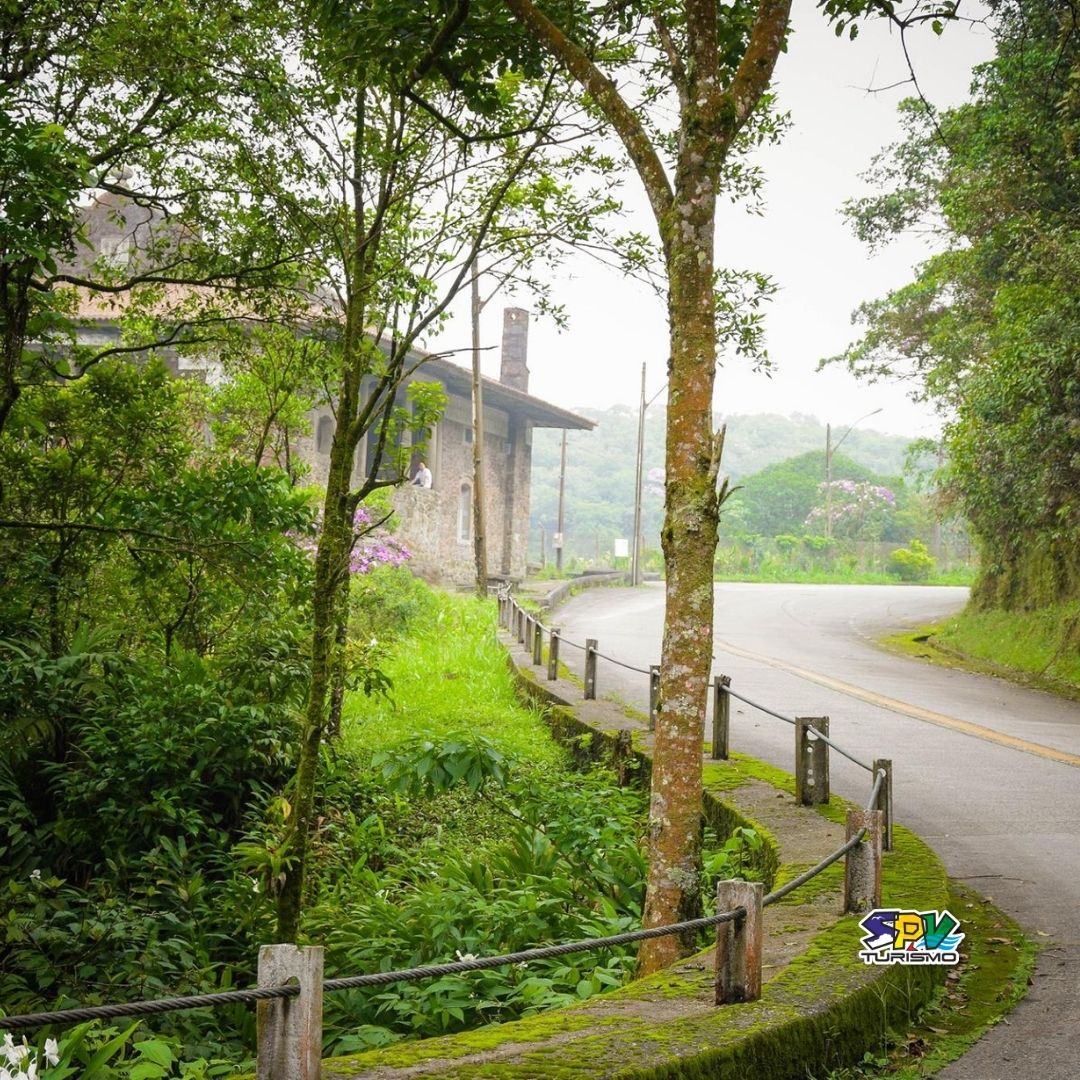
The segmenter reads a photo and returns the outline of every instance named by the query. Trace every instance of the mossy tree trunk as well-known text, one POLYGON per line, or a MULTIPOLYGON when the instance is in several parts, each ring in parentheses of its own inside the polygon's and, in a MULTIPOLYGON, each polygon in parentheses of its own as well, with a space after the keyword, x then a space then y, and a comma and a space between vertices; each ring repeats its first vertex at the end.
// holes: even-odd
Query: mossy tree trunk
MULTIPOLYGON (((735 139, 766 93, 787 29, 791 0, 762 0, 748 34, 733 30, 730 15, 714 0, 686 0, 680 5, 645 5, 680 106, 673 184, 658 146, 636 111, 591 57, 595 56, 539 10, 533 0, 504 0, 516 17, 559 61, 591 97, 620 138, 646 190, 660 234, 667 273, 670 342, 666 450, 666 507, 662 541, 666 564, 666 599, 660 699, 652 778, 649 874, 644 923, 651 928, 696 914, 700 906, 701 761, 708 682, 712 660, 713 566, 719 510, 717 483, 722 438, 711 429, 717 345, 714 257, 715 208, 722 168, 735 139), (733 32, 739 38, 742 52, 736 65, 729 64, 733 32)), ((668 936, 642 944, 640 971, 645 974, 671 963, 692 944, 668 936)))

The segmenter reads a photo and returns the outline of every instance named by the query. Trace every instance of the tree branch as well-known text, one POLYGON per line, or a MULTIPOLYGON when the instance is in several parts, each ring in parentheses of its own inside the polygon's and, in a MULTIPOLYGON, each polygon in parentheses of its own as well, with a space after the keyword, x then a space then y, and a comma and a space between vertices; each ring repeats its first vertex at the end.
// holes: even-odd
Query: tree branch
POLYGON ((522 25, 539 39, 562 63, 569 72, 593 98, 621 139, 643 182, 657 223, 663 222, 674 201, 672 187, 662 162, 639 117, 622 97, 613 81, 603 74, 582 48, 574 42, 537 8, 533 0, 504 0, 507 6, 522 25))

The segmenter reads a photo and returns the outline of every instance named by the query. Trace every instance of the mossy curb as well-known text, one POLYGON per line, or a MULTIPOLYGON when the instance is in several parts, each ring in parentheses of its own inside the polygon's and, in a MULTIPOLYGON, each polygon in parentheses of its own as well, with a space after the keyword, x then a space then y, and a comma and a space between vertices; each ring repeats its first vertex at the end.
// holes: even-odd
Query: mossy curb
MULTIPOLYGON (((759 1001, 720 1009, 707 1003, 712 976, 704 953, 668 970, 571 1007, 462 1034, 404 1044, 323 1062, 325 1080, 361 1077, 426 1076, 520 1080, 608 1077, 641 1080, 714 1078, 797 1079, 858 1061, 868 1049, 878 1047, 888 1029, 905 1024, 931 999, 947 972, 939 967, 867 967, 857 958, 862 934, 856 916, 839 917, 813 937, 804 951, 765 984, 759 1001)), ((546 705, 553 729, 581 761, 604 760, 624 768, 630 758, 640 783, 647 783, 650 761, 640 733, 624 718, 608 727, 592 726, 529 670, 515 668, 522 692, 546 705)), ((761 824, 746 817, 733 800, 738 789, 763 780, 787 795, 794 791, 791 776, 739 754, 730 762, 704 765, 706 818, 721 836, 737 825, 751 825, 766 838, 757 872, 767 882, 791 879, 802 867, 780 865, 776 841, 761 824)), ((883 904, 926 910, 948 905, 948 882, 939 860, 915 834, 896 826, 893 847, 883 864, 883 904)), ((836 797, 818 811, 831 822, 843 821, 847 805, 836 797)))

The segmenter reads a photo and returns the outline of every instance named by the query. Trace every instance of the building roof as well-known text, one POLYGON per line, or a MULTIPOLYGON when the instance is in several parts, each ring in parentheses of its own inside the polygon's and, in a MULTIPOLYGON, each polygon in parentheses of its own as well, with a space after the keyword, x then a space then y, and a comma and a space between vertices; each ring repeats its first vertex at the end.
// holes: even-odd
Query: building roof
MULTIPOLYGON (((73 265, 64 268, 83 275, 90 270, 95 258, 105 254, 118 269, 137 268, 139 256, 154 247, 179 241, 184 235, 183 227, 164 219, 159 212, 136 205, 131 199, 101 193, 90 206, 80 209, 86 232, 73 265)), ((485 404, 528 419, 536 427, 578 430, 593 430, 595 422, 484 375, 482 381, 485 404)), ((76 317, 85 331, 108 336, 118 336, 117 320, 126 305, 122 296, 94 294, 80 287, 77 291, 76 317)), ((450 391, 471 399, 472 371, 437 355, 427 355, 415 349, 410 351, 414 362, 420 361, 417 376, 437 379, 450 391)), ((192 286, 166 286, 162 297, 152 310, 163 314, 173 305, 198 295, 210 298, 215 296, 214 289, 192 286)), ((237 318, 241 319, 248 313, 235 307, 235 300, 229 300, 237 318)))
MULTIPOLYGON (((493 378, 482 376, 482 390, 485 406, 499 408, 515 414, 523 415, 537 427, 577 430, 591 430, 596 426, 594 421, 516 389, 507 386, 493 378)), ((449 390, 466 397, 471 397, 472 383, 472 372, 442 357, 432 356, 424 360, 416 373, 419 378, 435 378, 449 390)))

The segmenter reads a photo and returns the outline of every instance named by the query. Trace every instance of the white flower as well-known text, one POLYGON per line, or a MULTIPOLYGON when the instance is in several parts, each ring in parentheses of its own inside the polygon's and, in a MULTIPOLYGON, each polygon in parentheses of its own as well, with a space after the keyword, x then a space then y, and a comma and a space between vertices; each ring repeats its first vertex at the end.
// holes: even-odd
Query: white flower
POLYGON ((36 1059, 32 1059, 29 1064, 25 1076, 26 1080, 36 1080, 38 1068, 38 1063, 36 1059))
POLYGON ((40 881, 42 876, 40 869, 36 869, 31 872, 30 877, 31 881, 40 881))
POLYGON ((15 1076, 6 1067, 0 1066, 0 1080, 15 1080, 15 1076))
POLYGON ((24 1037, 22 1045, 16 1045, 11 1037, 10 1033, 6 1033, 4 1039, 3 1051, 9 1063, 16 1066, 29 1054, 29 1048, 24 1037))
POLYGON ((44 1051, 47 1063, 51 1066, 56 1066, 60 1061, 57 1040, 49 1038, 46 1039, 44 1051))
POLYGON ((477 958, 474 954, 468 953, 463 954, 459 950, 455 950, 455 954, 458 960, 463 962, 476 960, 477 958))

